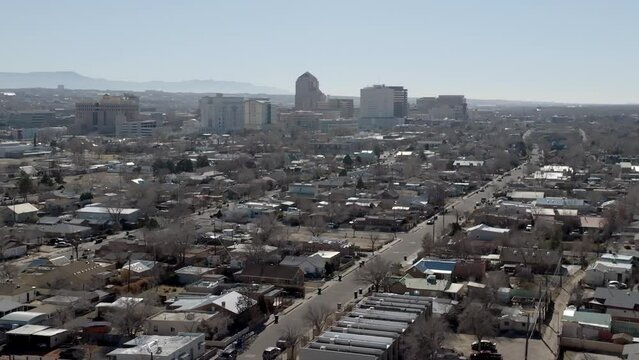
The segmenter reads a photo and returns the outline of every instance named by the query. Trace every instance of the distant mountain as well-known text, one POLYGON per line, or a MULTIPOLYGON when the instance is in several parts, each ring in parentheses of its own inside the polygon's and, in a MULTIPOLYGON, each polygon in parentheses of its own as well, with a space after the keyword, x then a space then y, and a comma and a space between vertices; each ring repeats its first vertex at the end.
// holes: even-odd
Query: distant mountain
POLYGON ((248 83, 229 81, 205 80, 192 80, 171 82, 161 81, 136 82, 130 81, 119 81, 87 77, 74 72, 38 72, 20 73, 0 72, 0 88, 8 89, 27 88, 55 88, 59 85, 63 85, 68 89, 120 90, 136 91, 157 90, 171 92, 213 93, 218 92, 224 93, 275 94, 290 94, 290 91, 266 86, 260 86, 248 83))

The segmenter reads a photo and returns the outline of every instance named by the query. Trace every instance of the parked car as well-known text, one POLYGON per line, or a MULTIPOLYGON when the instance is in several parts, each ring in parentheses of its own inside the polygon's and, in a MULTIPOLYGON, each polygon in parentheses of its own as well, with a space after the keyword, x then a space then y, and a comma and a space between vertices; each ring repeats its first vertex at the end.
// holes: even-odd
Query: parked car
POLYGON ((282 351, 286 349, 288 347, 287 342, 285 339, 280 338, 276 343, 276 347, 278 348, 282 351))
MULTIPOLYGON (((496 347, 496 343, 486 340, 481 340, 481 351, 486 351, 495 352, 497 351, 496 347)), ((471 344, 471 349, 474 351, 480 351, 480 343, 476 341, 471 344)))
POLYGON ((608 288, 621 289, 626 289, 628 288, 627 284, 617 281, 613 280, 608 282, 608 288))
POLYGON ((269 347, 264 350, 264 351, 262 355, 263 360, 274 360, 278 358, 278 357, 281 353, 282 352, 280 348, 276 347, 269 347))
POLYGON ((473 360, 502 360, 503 358, 501 354, 497 353, 481 351, 482 352, 477 352, 470 355, 470 359, 473 360))
POLYGON ((330 222, 332 223, 328 223, 327 226, 330 229, 337 229, 339 228, 339 224, 338 223, 330 222))
POLYGON ((228 360, 236 360, 238 353, 236 349, 234 348, 227 348, 222 351, 218 357, 219 359, 228 360))
POLYGON ((436 222, 435 221, 432 217, 431 219, 428 219, 426 223, 428 225, 432 225, 436 222))
POLYGON ((53 246, 56 248, 62 248, 71 247, 72 245, 66 242, 58 242, 53 246))
POLYGON ((101 238, 97 238, 94 242, 95 244, 99 244, 103 242, 103 239, 101 238))

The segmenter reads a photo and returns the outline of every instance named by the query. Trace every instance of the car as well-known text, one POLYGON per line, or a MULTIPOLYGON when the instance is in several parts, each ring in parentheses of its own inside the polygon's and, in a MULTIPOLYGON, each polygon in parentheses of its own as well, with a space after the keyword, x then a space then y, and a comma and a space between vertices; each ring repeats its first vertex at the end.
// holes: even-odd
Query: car
POLYGON ((476 341, 471 344, 471 349, 474 351, 485 351, 496 352, 496 343, 492 342, 488 340, 481 340, 481 350, 480 347, 480 342, 476 341))
POLYGON ((278 357, 281 353, 282 352, 280 348, 276 347, 267 347, 263 352, 262 356, 263 360, 273 360, 278 358, 278 357))
POLYGON ((626 289, 628 288, 627 284, 617 281, 613 280, 608 282, 608 288, 621 289, 626 289))
POLYGON ((127 237, 127 239, 135 239, 135 235, 131 234, 129 234, 125 237, 127 237))
POLYGON ((533 226, 530 224, 528 224, 527 226, 526 224, 525 231, 530 232, 533 230, 533 226))
POLYGON ((426 222, 427 225, 432 225, 436 222, 435 221, 432 217, 430 220, 429 218, 426 222))
POLYGON ((103 242, 103 239, 101 238, 97 238, 94 242, 95 244, 99 244, 103 242))
POLYGON ((53 246, 56 248, 64 248, 71 247, 72 245, 66 242, 58 242, 53 246))
POLYGON ((236 360, 238 353, 238 351, 234 348, 229 348, 225 349, 220 353, 218 357, 219 359, 228 360, 236 360))
POLYGON ((328 223, 327 226, 330 229, 337 229, 339 228, 339 224, 338 223, 330 222, 332 223, 328 223))
POLYGON ((281 338, 279 339, 278 339, 276 343, 276 347, 280 349, 281 351, 285 350, 288 346, 288 342, 285 339, 281 338))
POLYGON ((498 353, 494 353, 486 351, 480 351, 482 352, 477 352, 470 355, 470 359, 473 360, 501 360, 503 359, 502 355, 498 353))

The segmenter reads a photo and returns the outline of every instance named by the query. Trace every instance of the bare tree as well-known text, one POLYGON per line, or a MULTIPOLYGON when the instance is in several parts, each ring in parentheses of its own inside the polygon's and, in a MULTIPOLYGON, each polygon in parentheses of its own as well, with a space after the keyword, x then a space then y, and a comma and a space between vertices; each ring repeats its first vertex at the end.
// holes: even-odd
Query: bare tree
POLYGON ((326 323, 333 312, 333 309, 328 305, 324 303, 315 303, 309 306, 303 317, 305 321, 309 323, 313 327, 315 332, 318 334, 322 331, 326 323))
POLYGON ((473 302, 468 304, 460 316, 461 320, 459 324, 459 331, 462 332, 471 334, 475 336, 480 344, 482 339, 496 335, 496 327, 494 315, 487 310, 485 308, 481 303, 473 302))
POLYGON ((451 332, 448 324, 441 318, 430 317, 427 321, 421 316, 411 328, 407 338, 406 359, 411 360, 433 360, 437 358, 438 353, 441 349, 447 336, 451 332))
POLYGON ((147 317, 153 313, 153 305, 151 300, 144 299, 141 303, 135 298, 128 297, 122 300, 123 306, 116 310, 108 312, 105 316, 106 320, 112 323, 114 327, 118 329, 122 333, 133 337, 142 327, 147 317))
POLYGON ((427 256, 432 254, 435 248, 435 242, 434 242, 432 234, 430 232, 426 232, 423 237, 422 240, 422 249, 423 253, 427 256))
POLYGON ((291 321, 283 324, 280 332, 281 336, 280 337, 286 344, 289 353, 288 359, 296 359, 296 348, 300 340, 303 336, 304 332, 301 325, 295 321, 291 321))
POLYGON ((256 228, 253 234, 253 239, 259 240, 257 241, 263 244, 269 242, 275 234, 277 227, 277 221, 274 215, 269 214, 258 217, 254 223, 256 228))
POLYGON ((379 240, 379 234, 371 232, 370 231, 369 236, 370 248, 372 253, 374 253, 376 249, 376 245, 379 240))
POLYGON ((375 291, 380 291, 381 288, 388 288, 388 277, 392 274, 393 268, 391 262, 384 260, 378 256, 369 262, 362 268, 357 271, 357 279, 361 282, 367 284, 371 284, 375 287, 375 291))
POLYGON ((322 216, 310 216, 307 220, 306 225, 313 236, 317 237, 318 236, 325 232, 326 230, 327 223, 326 222, 322 216))

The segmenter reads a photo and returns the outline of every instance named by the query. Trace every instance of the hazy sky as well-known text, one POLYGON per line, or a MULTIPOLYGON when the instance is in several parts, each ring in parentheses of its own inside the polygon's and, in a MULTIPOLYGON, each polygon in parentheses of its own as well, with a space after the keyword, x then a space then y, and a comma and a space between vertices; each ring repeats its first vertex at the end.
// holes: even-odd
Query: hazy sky
POLYGON ((464 94, 471 98, 537 100, 584 102, 639 102, 639 0, 467 0, 412 1, 338 0, 254 0, 199 1, 125 0, 93 1, 80 0, 32 1, 0 0, 0 41, 0 71, 26 72, 31 71, 72 70, 88 76, 120 80, 173 80, 206 79, 243 81, 293 90, 296 77, 307 70, 316 75, 324 92, 333 95, 358 95, 361 87, 377 83, 407 86, 410 97, 442 94, 464 94))

